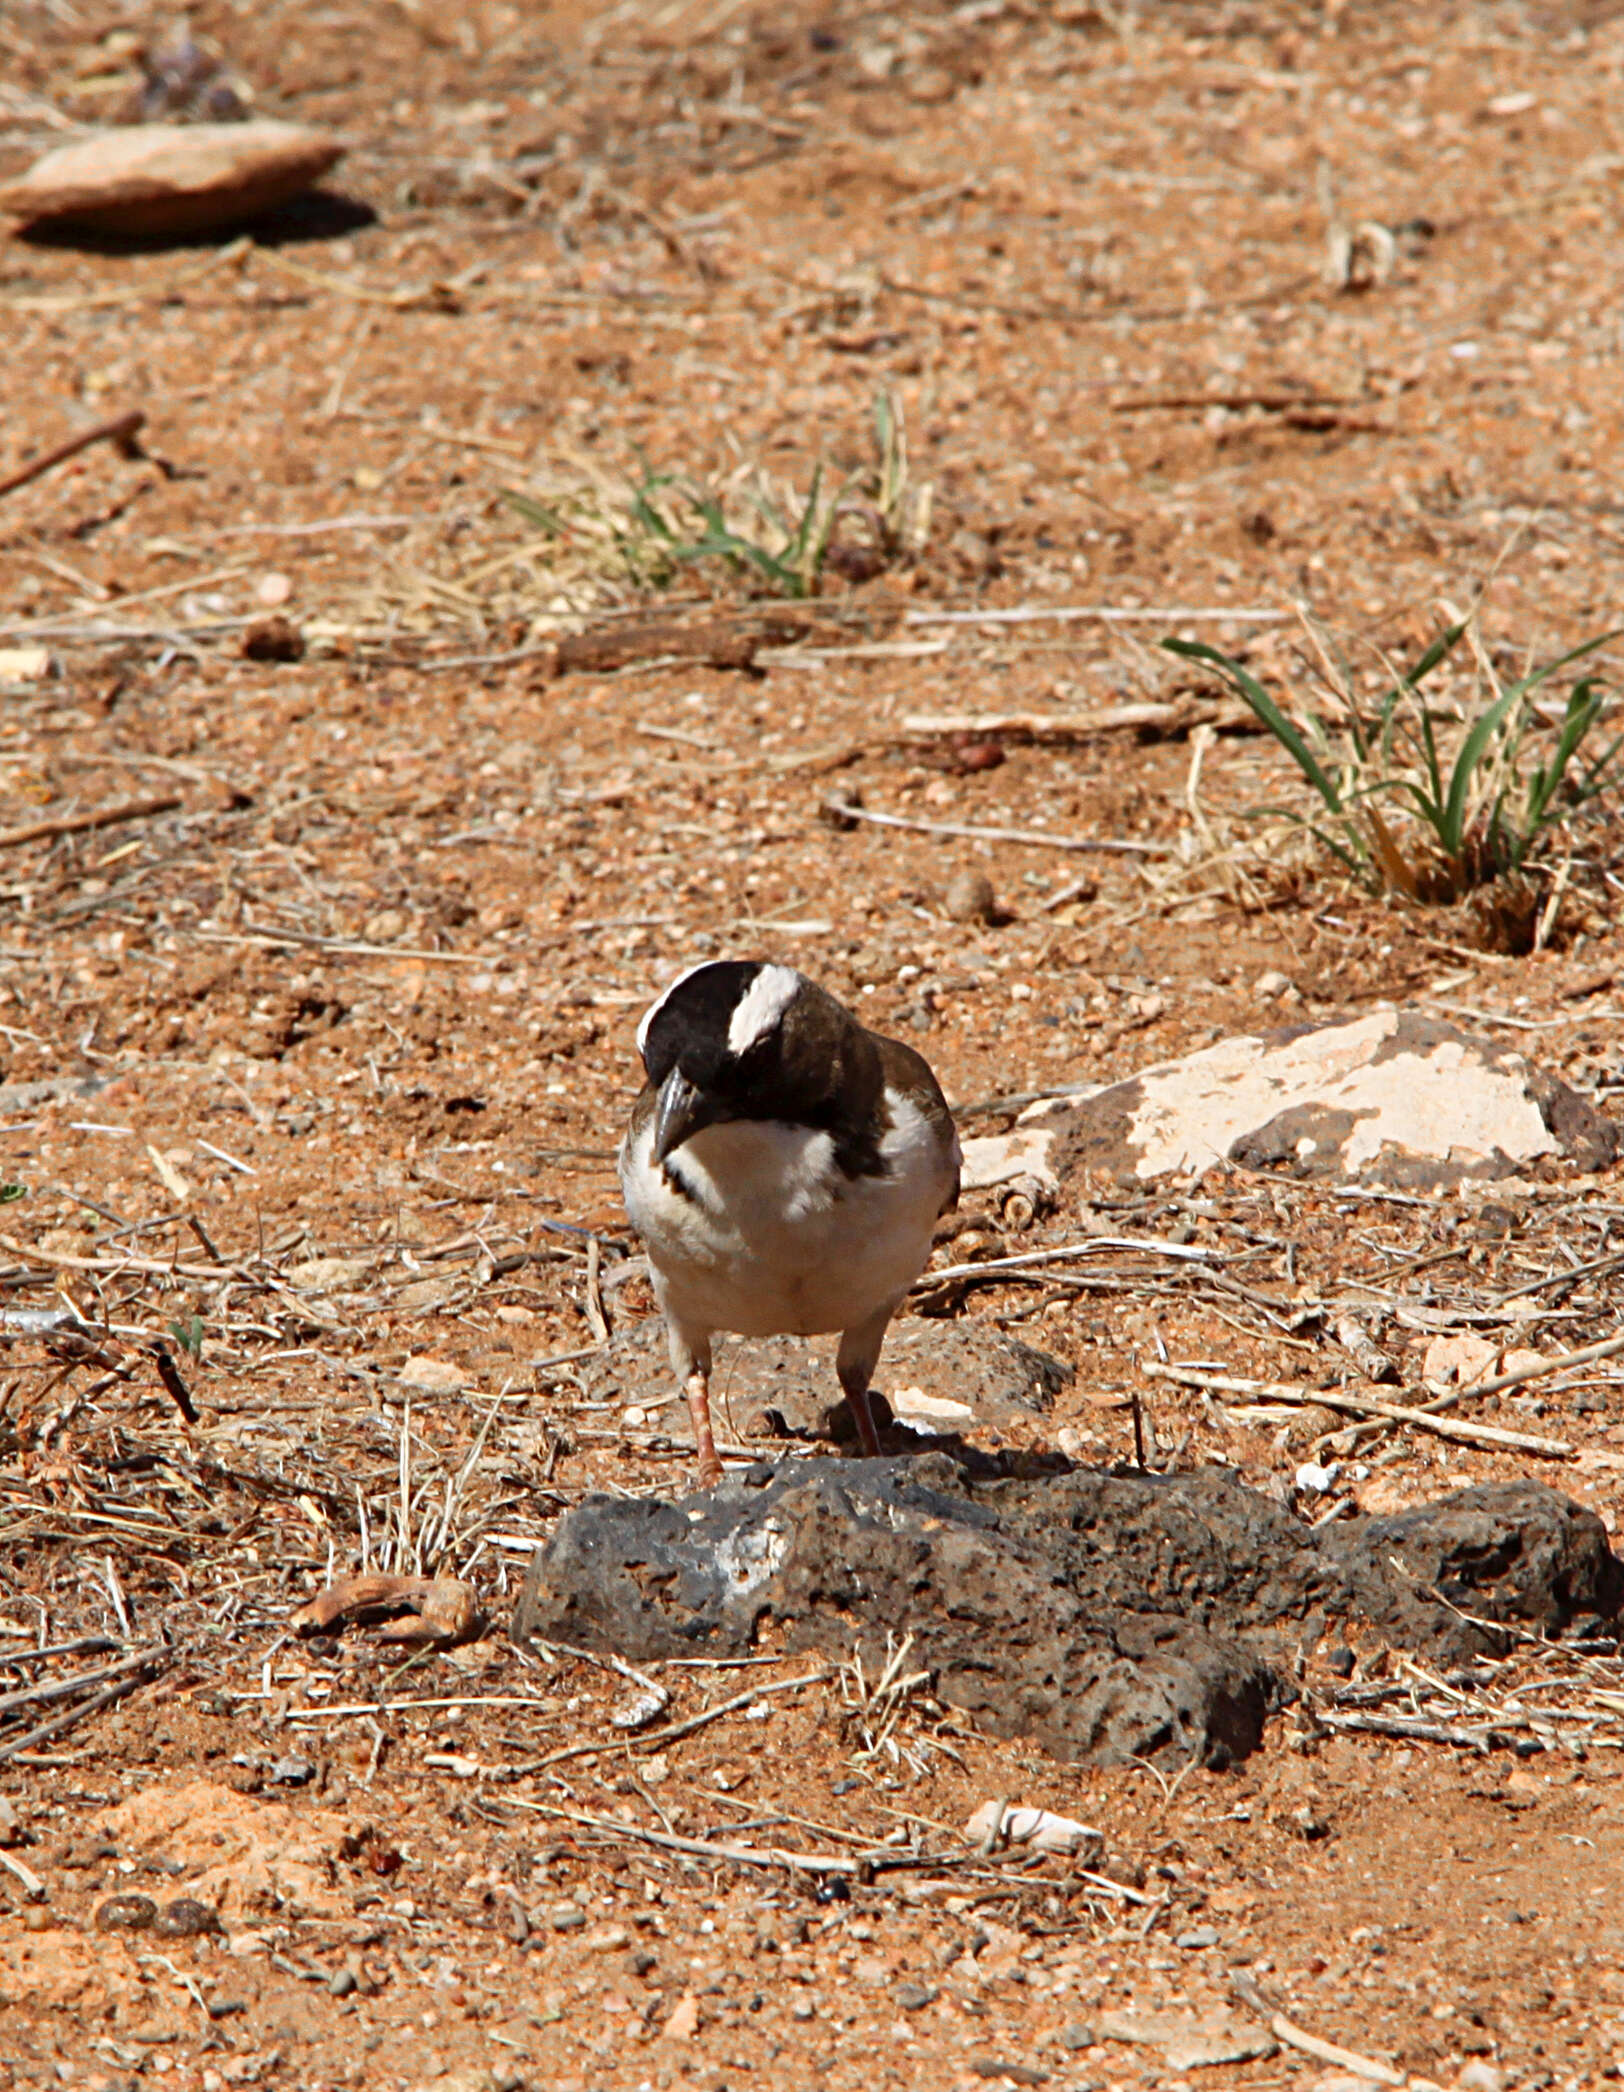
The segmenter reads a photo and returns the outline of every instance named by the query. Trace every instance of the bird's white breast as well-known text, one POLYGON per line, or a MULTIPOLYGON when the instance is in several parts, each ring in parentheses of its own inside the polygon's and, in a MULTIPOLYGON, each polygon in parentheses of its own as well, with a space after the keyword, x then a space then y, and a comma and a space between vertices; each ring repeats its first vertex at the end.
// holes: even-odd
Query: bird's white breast
POLYGON ((676 1190, 652 1157, 652 1124, 635 1129, 622 1148, 619 1166, 629 1214, 647 1245, 664 1306, 690 1327, 730 1330, 748 1336, 841 1330, 859 1325, 906 1290, 929 1255, 932 1231, 951 1180, 954 1156, 910 1099, 887 1092, 891 1124, 880 1146, 887 1174, 849 1178, 837 1167, 829 1134, 780 1122, 736 1121, 708 1127, 685 1142, 670 1161, 691 1196, 676 1190))

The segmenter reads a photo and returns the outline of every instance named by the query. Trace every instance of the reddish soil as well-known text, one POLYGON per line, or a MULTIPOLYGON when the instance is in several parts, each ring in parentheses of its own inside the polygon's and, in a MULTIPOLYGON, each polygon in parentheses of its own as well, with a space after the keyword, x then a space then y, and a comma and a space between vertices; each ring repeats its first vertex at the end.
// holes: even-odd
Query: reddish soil
MULTIPOLYGON (((1575 2086, 1624 2072, 1623 1818, 1616 1666, 1534 1651, 1416 1703, 1561 1687, 1520 1704, 1517 1751, 1323 1729, 1305 1707, 1236 1771, 1081 1771, 971 1732, 917 1687, 884 1744, 850 1672, 642 1745, 609 1723, 626 1681, 577 1657, 516 1652, 502 1632, 529 1550, 585 1491, 684 1487, 689 1448, 584 1396, 557 1361, 652 1308, 628 1256, 611 1155, 635 1081, 634 1016, 676 965, 724 947, 785 955, 927 1052, 957 1104, 1120 1074, 1241 1028, 1409 998, 1508 1039, 1616 1111, 1621 1075, 1618 824, 1586 822, 1542 951, 1481 951, 1482 915, 1368 900, 1301 847, 1263 859, 1243 815, 1296 789, 1277 749, 1239 732, 1204 742, 1107 730, 1054 743, 922 736, 910 714, 1081 711, 1213 692, 1154 642, 1183 631, 1307 688, 1301 601, 1359 653, 1410 657, 1503 557, 1482 627, 1497 660, 1545 659, 1607 628, 1623 595, 1616 182, 1624 25, 1603 5, 844 5, 271 5, 195 10, 270 112, 343 130, 337 196, 235 243, 117 254, 15 239, 0 249, 7 403, 0 476, 98 418, 143 407, 145 460, 100 445, 0 500, 0 649, 46 646, 52 669, 0 689, 0 1284, 7 1310, 69 1304, 114 1332, 91 1348, 9 1341, 0 1380, 0 1696, 156 1650, 138 1688, 0 1761, 0 2084, 723 2086, 1185 2083, 1157 2049, 1106 2038, 1109 2013, 1228 2005, 1237 1970, 1298 2028, 1440 2086, 1575 2086), (710 561, 653 597, 538 538, 501 491, 756 466, 804 494, 816 463, 864 471, 877 393, 905 409, 913 486, 933 489, 924 543, 874 562, 854 535, 752 667, 740 585, 710 561), (469 1577, 493 1624, 479 1642, 407 1661, 369 1629, 301 1644, 287 1615, 330 1575, 428 1550, 469 1577), (1102 1827, 1101 1862, 974 1860, 960 1826, 989 1797, 1044 1805, 1102 1827), (916 1838, 920 1862, 819 1901, 814 1873, 649 1845, 656 1833, 831 1855, 916 1838), (1181 848, 1175 860, 831 824, 832 789, 875 813, 1181 848), (1391 271, 1362 291, 1325 280, 1330 223, 1398 228, 1391 271), (204 1900, 224 1934, 97 1930, 107 1897, 204 1900), (645 611, 711 638, 652 638, 563 673, 558 642, 645 611), (1145 614, 932 625, 910 615, 1067 607, 1145 614), (244 634, 275 611, 302 637, 299 659, 250 659, 244 634), (949 889, 983 869, 1000 920, 955 920, 949 889), (163 1339, 199 1414, 187 1425, 150 1363, 163 1339), (175 805, 69 833, 75 818, 165 797, 175 805)), ((1556 1355, 1616 1331, 1616 1273, 1505 1298, 1616 1246, 1621 1185, 1551 1174, 1442 1200, 1385 1201, 1217 1169, 1197 1186, 1098 1189, 1107 1220, 1222 1246, 1295 1311, 1267 1314, 1125 1255, 1126 1294, 982 1285, 959 1299, 1079 1368, 1052 1421, 1074 1458, 1131 1458, 1130 1389, 1148 1401, 1154 1458, 1223 1462, 1280 1489, 1334 1419, 1250 1422, 1138 1372, 1157 1353, 1265 1379, 1330 1383, 1351 1370, 1316 1309, 1386 1289, 1382 1337, 1410 1379, 1440 1325, 1556 1355)), ((1532 1471, 1614 1520, 1624 1463, 1624 1394, 1608 1363, 1472 1410, 1573 1444, 1559 1465, 1403 1433, 1343 1485, 1367 1509, 1532 1471)), ((0 19, 0 172, 115 109, 132 85, 132 14, 80 0, 0 19)), ((746 1674, 656 1666, 677 1724, 790 1664, 746 1674)), ((1199 2081, 1275 2088, 1338 2072, 1291 2043, 1199 2081)), ((1354 1683, 1405 1689, 1402 1655, 1363 1647, 1354 1683)), ((1319 1651, 1302 1681, 1322 1709, 1341 1682, 1319 1651)), ((966 1215, 996 1245, 1015 1229, 983 1198, 966 1215)))

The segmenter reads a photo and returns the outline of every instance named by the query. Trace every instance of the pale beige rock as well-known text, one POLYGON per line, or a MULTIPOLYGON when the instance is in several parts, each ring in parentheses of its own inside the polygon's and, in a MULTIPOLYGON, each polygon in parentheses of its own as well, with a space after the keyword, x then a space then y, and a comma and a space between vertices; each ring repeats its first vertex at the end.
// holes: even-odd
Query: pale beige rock
POLYGON ((1304 1176, 1368 1178, 1410 1189, 1439 1190, 1484 1177, 1511 1195, 1518 1170, 1542 1156, 1561 1156, 1587 1172, 1606 1168, 1624 1147, 1619 1128, 1570 1088, 1512 1051, 1414 1011, 1389 1009, 1330 1024, 1230 1039, 1078 1098, 1034 1106, 1012 1133, 967 1142, 968 1184, 998 1183, 1011 1169, 1067 1185, 1079 1171, 1101 1171, 1123 1182, 1195 1174, 1228 1161, 1249 1170, 1285 1169, 1304 1176))
POLYGON ((1498 1355, 1495 1346, 1470 1331, 1435 1337, 1428 1346, 1422 1363, 1422 1378, 1429 1383, 1470 1385, 1489 1376, 1495 1369, 1498 1355))
POLYGON ((663 2026, 659 2038, 669 2040, 690 2040, 698 2033, 700 2024, 700 2016, 697 1997, 688 1991, 679 2000, 663 2026))
POLYGON ((453 1363, 424 1353, 408 1358, 400 1369, 399 1378, 404 1386, 428 1392, 456 1392, 468 1384, 469 1376, 453 1363))
POLYGON ((1157 2046, 1172 2069, 1182 2070, 1273 2056, 1277 2045, 1270 2032, 1256 2024, 1235 2020, 1222 2011, 1200 2018, 1182 2014, 1123 2011, 1108 2011, 1100 2016, 1097 2029, 1104 2039, 1157 2046))
POLYGON ((297 196, 340 160, 345 147, 332 136, 301 125, 267 119, 241 123, 172 125, 144 124, 102 131, 51 151, 18 180, 0 190, 0 209, 28 226, 136 238, 167 238, 205 231, 269 211, 297 196))

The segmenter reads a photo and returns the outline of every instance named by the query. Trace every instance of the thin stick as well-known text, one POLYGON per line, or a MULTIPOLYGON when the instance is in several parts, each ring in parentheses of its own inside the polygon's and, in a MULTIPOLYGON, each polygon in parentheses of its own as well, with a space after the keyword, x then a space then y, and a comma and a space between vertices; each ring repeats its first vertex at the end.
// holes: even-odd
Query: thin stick
POLYGON ((1241 1970, 1230 1977, 1235 1991, 1254 2010, 1266 2016, 1271 2030, 1279 2041, 1319 2060, 1338 2065, 1367 2080, 1390 2086, 1401 2086, 1406 2082, 1404 2074, 1383 2063, 1314 2036, 1271 2007, 1252 1978, 1241 1970))
POLYGON ((36 1899, 43 1898, 46 1884, 26 1866, 3 1848, 0 1848, 0 1865, 16 1879, 30 1898, 36 1899))
POLYGON ((1405 1424, 1415 1424, 1436 1435, 1467 1444, 1524 1451, 1548 1458, 1571 1458, 1574 1446, 1562 1441, 1441 1417, 1423 1408, 1369 1400, 1334 1390, 1251 1380, 1146 1362, 1140 1368, 1147 1376, 1167 1380, 1207 1392, 1247 1395, 1264 1400, 1308 1407, 1320 1406, 1358 1416, 1405 1424))
POLYGON ((97 425, 33 460, 0 482, 0 499, 35 480, 90 446, 103 441, 113 442, 127 458, 140 455, 135 439, 147 420, 144 411, 136 409, 97 425))
POLYGON ((1181 1261, 1204 1261, 1215 1255, 1214 1251, 1196 1246, 1160 1242, 1152 1238, 1116 1237, 1096 1237, 1084 1242, 1020 1254, 1011 1257, 925 1270, 915 1287, 929 1287, 948 1279, 999 1271, 1010 1271, 1062 1262, 1099 1251, 1142 1252, 1166 1256, 1181 1261))
POLYGON ((1234 622, 1271 623, 1290 622, 1294 613, 1267 609, 1163 608, 1119 608, 1104 606, 1023 607, 1003 610, 942 611, 922 610, 909 611, 904 618, 905 625, 976 624, 1010 625, 1041 621, 1162 622, 1234 622))
POLYGON ((171 794, 123 803, 86 814, 41 821, 10 830, 0 831, 0 849, 14 847, 41 840, 100 829, 130 820, 151 817, 177 809, 184 803, 178 795, 171 794))
POLYGON ((835 816, 889 828, 976 840, 997 841, 1074 852, 1101 852, 1160 857, 1174 855, 1171 845, 1142 843, 1126 840, 1051 836, 1040 832, 997 826, 938 823, 870 811, 833 796, 824 803, 835 816))
POLYGON ((240 934, 200 929, 191 933, 203 940, 245 946, 303 946, 339 954, 490 967, 493 963, 491 956, 336 939, 290 929, 279 929, 248 923, 240 934))
POLYGON ((1178 728, 1204 723, 1246 725, 1253 717, 1242 704, 1188 699, 1176 702, 1146 701, 1075 713, 948 714, 907 714, 902 721, 902 732, 909 736, 1017 736, 1037 742, 1070 743, 1109 731, 1178 728))
POLYGON ((90 1699, 43 1723, 0 1748, 0 1763, 8 1762, 32 1747, 74 1726, 81 1720, 110 1706, 149 1680, 145 1672, 115 1681, 90 1699))
POLYGON ((1504 1372, 1489 1379, 1462 1386, 1436 1397, 1426 1405, 1428 1413, 1434 1413, 1464 1400, 1494 1393, 1545 1377, 1567 1368, 1585 1364, 1624 1352, 1624 1333, 1587 1347, 1504 1372))
POLYGON ((1372 405, 1369 399, 1258 393, 1228 394, 1172 394, 1115 402, 1110 409, 1113 414, 1124 415, 1163 411, 1182 411, 1219 407, 1231 410, 1254 409, 1283 412, 1302 411, 1332 411, 1372 405))
POLYGON ((608 1739, 600 1743, 587 1743, 562 1749, 539 1760, 526 1770, 539 1770, 568 1759, 607 1749, 644 1749, 675 1740, 765 1696, 819 1683, 834 1675, 831 1669, 820 1671, 762 1685, 735 1696, 681 1722, 634 1737, 608 1739))
MULTIPOLYGON (((880 1849, 855 1858, 842 1854, 801 1853, 775 1848, 759 1848, 678 1836, 547 1804, 508 1796, 509 1804, 621 1838, 628 1838, 664 1849, 712 1860, 830 1875, 855 1875, 864 1869, 927 1864, 921 1856, 880 1849)), ((927 1863, 935 1867, 951 1863, 935 1857, 927 1863)))

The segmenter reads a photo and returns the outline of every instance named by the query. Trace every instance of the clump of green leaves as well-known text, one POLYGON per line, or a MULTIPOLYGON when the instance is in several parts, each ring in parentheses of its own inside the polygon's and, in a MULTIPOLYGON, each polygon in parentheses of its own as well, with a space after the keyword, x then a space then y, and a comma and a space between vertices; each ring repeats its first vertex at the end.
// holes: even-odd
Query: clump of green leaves
POLYGON ((628 579, 638 588, 661 589, 709 562, 756 592, 794 599, 816 596, 831 570, 864 579, 918 550, 929 531, 930 489, 911 482, 902 409, 891 395, 881 395, 874 404, 875 462, 871 468, 835 477, 818 461, 804 496, 780 488, 757 466, 736 472, 719 486, 641 462, 640 478, 617 496, 603 485, 565 490, 550 500, 509 488, 501 497, 513 510, 551 539, 610 550, 628 579))
POLYGON ((1241 663, 1208 644, 1172 639, 1161 642, 1168 651, 1215 668, 1292 758, 1321 803, 1313 817, 1291 808, 1259 809, 1301 822, 1368 891, 1400 893, 1415 901, 1451 904, 1487 883, 1524 874, 1532 867, 1540 845, 1563 818, 1619 780, 1622 735, 1598 752, 1595 733, 1609 702, 1599 678, 1590 674, 1575 682, 1559 717, 1552 722, 1533 702, 1550 678, 1621 636, 1616 631, 1595 637, 1508 685, 1501 682, 1467 618, 1452 622, 1409 669, 1395 677, 1374 705, 1361 702, 1346 664, 1323 655, 1335 708, 1325 711, 1277 700, 1241 663), (1427 687, 1428 680, 1470 634, 1477 671, 1474 703, 1440 702, 1427 687))
POLYGON ((202 1318, 195 1314, 188 1318, 172 1320, 168 1323, 169 1332, 183 1351, 195 1358, 201 1359, 205 1332, 205 1326, 202 1318))

